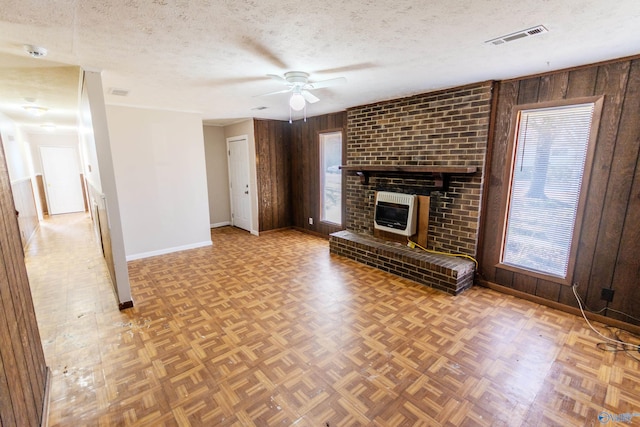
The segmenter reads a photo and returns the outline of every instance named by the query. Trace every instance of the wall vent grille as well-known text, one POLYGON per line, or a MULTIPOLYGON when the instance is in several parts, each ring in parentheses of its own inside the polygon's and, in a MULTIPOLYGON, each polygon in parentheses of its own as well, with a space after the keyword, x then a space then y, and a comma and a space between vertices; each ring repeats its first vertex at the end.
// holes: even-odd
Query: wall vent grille
POLYGON ((109 90, 109 94, 117 96, 126 96, 129 94, 129 90, 123 89, 114 88, 110 88, 109 90))

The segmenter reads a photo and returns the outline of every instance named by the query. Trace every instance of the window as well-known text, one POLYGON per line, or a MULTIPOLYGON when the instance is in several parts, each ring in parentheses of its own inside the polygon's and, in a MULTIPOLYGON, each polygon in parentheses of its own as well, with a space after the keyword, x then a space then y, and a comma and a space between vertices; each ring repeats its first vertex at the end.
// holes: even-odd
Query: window
POLYGON ((582 104, 556 107, 519 110, 517 116, 515 142, 513 154, 507 213, 501 261, 504 265, 566 280, 572 268, 574 241, 581 204, 581 189, 589 174, 591 153, 589 142, 596 132, 592 127, 595 108, 599 108, 599 103, 591 102, 582 104))
POLYGON ((321 221, 342 225, 342 175, 340 167, 342 160, 342 131, 321 133, 319 137, 320 157, 320 209, 321 221))

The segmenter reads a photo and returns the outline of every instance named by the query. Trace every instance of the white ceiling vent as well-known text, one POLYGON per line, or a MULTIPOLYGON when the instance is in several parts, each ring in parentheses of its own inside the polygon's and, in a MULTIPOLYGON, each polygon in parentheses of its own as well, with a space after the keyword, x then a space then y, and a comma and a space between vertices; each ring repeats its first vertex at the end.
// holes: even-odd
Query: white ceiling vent
POLYGON ((109 94, 117 96, 127 96, 129 92, 129 90, 116 88, 110 88, 109 90, 109 94))
POLYGON ((543 25, 538 25, 538 26, 530 28, 499 37, 486 41, 487 44, 499 45, 519 39, 536 35, 548 32, 548 30, 543 25))

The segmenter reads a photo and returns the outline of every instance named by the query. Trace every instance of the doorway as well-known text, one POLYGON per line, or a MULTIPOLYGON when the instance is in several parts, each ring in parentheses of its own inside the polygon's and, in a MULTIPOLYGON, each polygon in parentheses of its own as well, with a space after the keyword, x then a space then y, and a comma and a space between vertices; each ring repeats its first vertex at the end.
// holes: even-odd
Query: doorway
POLYGON ((77 149, 71 147, 49 146, 41 146, 40 150, 45 182, 45 190, 47 197, 49 211, 50 215, 78 212, 83 212, 85 208, 82 189, 80 169, 78 159, 77 149))
POLYGON ((231 205, 231 224, 236 227, 243 229, 247 231, 251 231, 252 218, 251 215, 251 201, 250 190, 248 137, 245 135, 236 137, 227 138, 227 144, 229 159, 228 167, 229 169, 229 178, 231 205))

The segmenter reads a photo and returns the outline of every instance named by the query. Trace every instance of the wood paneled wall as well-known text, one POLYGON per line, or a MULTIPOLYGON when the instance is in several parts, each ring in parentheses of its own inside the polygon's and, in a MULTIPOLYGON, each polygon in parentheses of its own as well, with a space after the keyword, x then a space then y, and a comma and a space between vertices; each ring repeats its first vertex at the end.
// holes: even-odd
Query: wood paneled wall
MULTIPOLYGON (((283 121, 265 120, 254 120, 254 129, 256 145, 257 176, 259 196, 259 232, 289 227, 295 227, 311 233, 326 236, 333 232, 343 229, 343 227, 321 222, 320 218, 319 149, 319 133, 340 130, 344 133, 346 128, 346 111, 309 118, 305 121, 299 120, 291 124, 283 121), (313 218, 313 225, 309 224, 308 218, 313 218)), ((343 137, 343 156, 346 149, 346 137, 343 137)), ((343 219, 345 215, 343 206, 343 219)))
MULTIPOLYGON (((320 179, 319 136, 320 132, 338 131, 343 130, 343 159, 346 159, 346 130, 347 116, 345 111, 321 116, 307 118, 306 122, 302 120, 295 121, 291 126, 292 138, 291 156, 292 190, 293 203, 292 208, 292 226, 316 234, 327 236, 332 233, 343 229, 344 227, 320 221, 320 179), (309 218, 313 218, 313 224, 309 224, 309 218)), ((343 195, 345 191, 346 178, 343 173, 343 195)), ((346 216, 343 196, 343 211, 342 216, 344 221, 346 216)))
POLYGON ((256 149, 259 223, 259 231, 262 232, 291 226, 291 177, 290 170, 291 147, 290 125, 286 122, 271 120, 254 120, 254 130, 256 149))
POLYGON ((4 153, 0 142, 0 426, 35 426, 40 425, 44 410, 47 370, 31 296, 20 235, 4 153))
MULTIPOLYGON (((577 306, 571 287, 502 269, 498 266, 502 239, 502 225, 501 210, 505 203, 508 176, 505 172, 513 106, 517 105, 593 96, 605 96, 596 145, 590 181, 583 190, 587 192, 587 202, 578 243, 574 275, 571 281, 579 284, 578 291, 590 309, 599 310, 607 307, 640 318, 640 207, 640 58, 633 58, 521 79, 502 82, 500 86, 494 137, 491 152, 490 176, 483 213, 485 222, 481 264, 481 273, 487 281, 569 306, 577 306), (611 304, 600 299, 602 288, 615 290, 611 304)), ((603 313, 610 317, 630 323, 640 323, 620 314, 608 310, 603 313)))

